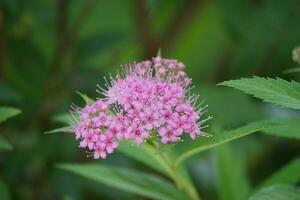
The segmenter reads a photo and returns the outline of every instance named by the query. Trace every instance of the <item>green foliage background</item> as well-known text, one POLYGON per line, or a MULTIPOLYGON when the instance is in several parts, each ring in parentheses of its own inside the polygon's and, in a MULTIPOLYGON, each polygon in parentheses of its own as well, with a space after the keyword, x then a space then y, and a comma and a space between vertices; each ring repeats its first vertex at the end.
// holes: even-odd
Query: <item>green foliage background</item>
POLYGON ((300 44, 300 5, 298 0, 119 0, 0 0, 0 199, 59 199, 70 200, 93 199, 182 199, 197 198, 197 192, 204 199, 212 200, 275 199, 299 199, 299 190, 292 187, 299 182, 300 127, 299 123, 300 93, 299 83, 290 80, 299 81, 299 73, 282 73, 286 70, 300 66, 292 58, 292 50, 300 44), (199 93, 209 107, 209 115, 213 116, 206 131, 214 136, 210 138, 201 138, 195 143, 188 139, 174 147, 167 147, 165 155, 178 167, 177 172, 149 146, 138 147, 123 143, 118 151, 105 160, 98 161, 86 157, 83 149, 79 149, 72 133, 54 134, 43 134, 47 131, 65 126, 66 116, 71 104, 85 105, 76 91, 80 91, 95 99, 97 95, 96 84, 104 85, 104 76, 115 74, 121 64, 147 59, 154 57, 160 47, 163 57, 175 58, 185 63, 187 74, 193 78, 194 92, 199 93), (218 83, 241 90, 245 93, 229 88, 217 85, 218 83), (244 93, 250 94, 267 102, 262 102, 244 93))

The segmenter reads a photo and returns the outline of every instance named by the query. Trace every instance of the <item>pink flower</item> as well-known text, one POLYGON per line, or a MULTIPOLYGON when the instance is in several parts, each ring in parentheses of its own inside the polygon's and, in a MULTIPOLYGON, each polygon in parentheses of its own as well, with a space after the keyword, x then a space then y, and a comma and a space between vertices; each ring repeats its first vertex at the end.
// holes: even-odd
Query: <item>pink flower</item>
POLYGON ((118 145, 116 138, 116 133, 117 132, 113 133, 110 128, 113 121, 111 116, 108 113, 108 106, 106 102, 101 100, 97 100, 94 104, 85 106, 82 110, 79 110, 80 115, 79 118, 80 119, 77 123, 75 127, 75 131, 76 139, 81 140, 79 147, 83 148, 87 148, 93 152, 94 158, 105 158, 107 154, 111 154, 118 145))
POLYGON ((202 133, 199 120, 202 113, 193 106, 198 97, 189 97, 186 90, 192 81, 183 70, 185 66, 176 60, 168 59, 164 59, 160 57, 156 57, 151 61, 145 61, 124 66, 125 75, 119 75, 111 81, 111 87, 102 90, 106 100, 97 100, 94 104, 85 106, 80 112, 80 116, 75 128, 76 139, 80 140, 80 147, 89 149, 93 154, 95 159, 104 158, 116 149, 120 140, 132 140, 139 145, 150 138, 150 134, 156 133, 161 139, 161 143, 175 143, 181 140, 182 134, 187 134, 194 140, 202 133))

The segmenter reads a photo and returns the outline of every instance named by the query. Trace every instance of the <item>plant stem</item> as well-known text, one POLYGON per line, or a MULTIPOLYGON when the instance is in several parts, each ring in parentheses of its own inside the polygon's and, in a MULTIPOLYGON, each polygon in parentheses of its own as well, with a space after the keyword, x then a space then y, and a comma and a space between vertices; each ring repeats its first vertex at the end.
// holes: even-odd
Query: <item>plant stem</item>
MULTIPOLYGON (((161 153, 157 155, 161 157, 161 158, 167 165, 169 169, 170 177, 172 178, 176 185, 178 189, 184 192, 193 200, 201 200, 193 184, 192 184, 180 173, 179 172, 177 168, 168 156, 164 153, 161 153)), ((157 143, 153 142, 153 146, 156 148, 160 147, 159 146, 157 143)))

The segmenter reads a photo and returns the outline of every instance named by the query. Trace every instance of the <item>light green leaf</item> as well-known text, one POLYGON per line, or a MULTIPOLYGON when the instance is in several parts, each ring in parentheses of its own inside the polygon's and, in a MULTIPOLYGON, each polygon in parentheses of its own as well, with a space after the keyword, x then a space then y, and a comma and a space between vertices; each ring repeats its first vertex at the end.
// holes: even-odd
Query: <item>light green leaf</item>
POLYGON ((135 170, 118 167, 92 164, 85 165, 75 164, 64 164, 57 166, 60 168, 74 173, 103 184, 136 194, 154 199, 166 200, 181 199, 188 199, 186 195, 178 190, 175 186, 159 177, 154 175, 141 172, 135 170))
POLYGON ((82 93, 78 91, 76 93, 81 97, 83 98, 87 105, 88 104, 93 104, 95 101, 91 98, 87 96, 87 95, 82 93))
MULTIPOLYGON (((198 197, 197 191, 192 183, 187 171, 185 167, 183 166, 175 170, 173 168, 173 164, 171 158, 175 156, 171 150, 171 149, 166 150, 168 151, 161 152, 156 148, 154 146, 147 143, 144 143, 140 145, 137 145, 132 142, 128 141, 122 141, 119 146, 118 151, 119 151, 132 158, 148 166, 173 179, 180 179, 179 181, 183 182, 184 185, 186 185, 190 195, 197 199, 198 197)), ((73 130, 72 127, 64 127, 49 131, 45 134, 53 133, 66 132, 74 132, 74 128, 73 130)), ((69 115, 65 114, 63 119, 61 122, 66 124, 66 120, 63 120, 69 115)))
POLYGON ((276 186, 272 186, 265 188, 262 189, 253 195, 249 200, 299 200, 300 198, 300 189, 292 186, 284 185, 274 185, 276 186))
POLYGON ((73 118, 71 117, 70 113, 60 113, 62 114, 58 114, 52 117, 52 121, 55 122, 57 122, 65 124, 69 124, 71 119, 73 118))
POLYGON ((300 109, 300 84, 294 81, 290 82, 279 78, 274 79, 272 78, 252 77, 254 78, 242 78, 238 80, 232 80, 223 82, 218 85, 220 85, 232 87, 243 91, 267 102, 273 103, 281 106, 289 108, 300 109))
POLYGON ((0 151, 1 149, 4 150, 12 150, 13 148, 6 140, 5 138, 4 140, 4 138, 0 136, 0 151))
POLYGON ((10 200, 11 198, 7 185, 1 180, 0 181, 0 192, 1 200, 10 200))
POLYGON ((280 120, 282 124, 278 126, 274 127, 270 127, 263 130, 263 132, 270 135, 274 135, 282 137, 292 138, 296 139, 300 139, 300 131, 299 133, 300 127, 300 118, 292 118, 290 119, 284 119, 280 120))
POLYGON ((262 183, 260 187, 265 187, 270 186, 276 184, 292 184, 297 183, 300 179, 300 158, 299 158, 292 161, 283 167, 268 178, 262 183))
POLYGON ((291 68, 283 71, 284 74, 296 73, 300 72, 300 67, 295 67, 297 68, 291 68))
POLYGON ((74 132, 74 129, 70 126, 66 126, 68 127, 63 127, 52 130, 45 132, 45 134, 56 133, 62 133, 60 132, 70 133, 74 132))
POLYGON ((298 63, 300 64, 300 46, 299 46, 295 48, 292 53, 293 55, 293 60, 298 63))
POLYGON ((157 54, 158 57, 162 57, 162 52, 161 48, 159 48, 157 54))
POLYGON ((250 186, 248 178, 246 172, 245 166, 242 160, 236 152, 232 150, 230 144, 225 144, 216 148, 214 152, 216 157, 216 179, 218 187, 219 194, 222 200, 242 200, 247 199, 250 193, 250 186))
POLYGON ((148 143, 144 143, 140 145, 133 144, 132 142, 126 141, 122 141, 118 149, 119 151, 132 158, 146 165, 171 178, 176 181, 177 180, 183 183, 186 187, 191 196, 193 196, 196 200, 198 197, 197 191, 192 183, 187 171, 184 165, 177 169, 173 168, 173 158, 176 157, 171 149, 166 150, 168 151, 161 152, 156 148, 152 145, 148 143))
POLYGON ((160 172, 164 174, 169 175, 171 174, 170 170, 166 162, 162 159, 162 154, 158 154, 157 150, 154 149, 150 144, 146 143, 139 145, 138 146, 132 142, 128 141, 122 141, 119 146, 118 150, 128 156, 134 158, 134 159, 143 163, 160 172))
POLYGON ((188 158, 200 152, 214 147, 219 145, 248 135, 255 132, 274 126, 278 126, 280 123, 270 120, 268 121, 261 121, 255 122, 245 126, 232 130, 228 131, 224 131, 214 134, 212 134, 212 137, 204 138, 206 137, 201 137, 196 141, 191 142, 190 145, 186 145, 184 149, 180 150, 181 152, 180 156, 177 159, 175 164, 176 166, 188 158))
POLYGON ((18 109, 10 107, 0 107, 0 122, 2 122, 8 119, 9 118, 14 116, 22 112, 18 109))

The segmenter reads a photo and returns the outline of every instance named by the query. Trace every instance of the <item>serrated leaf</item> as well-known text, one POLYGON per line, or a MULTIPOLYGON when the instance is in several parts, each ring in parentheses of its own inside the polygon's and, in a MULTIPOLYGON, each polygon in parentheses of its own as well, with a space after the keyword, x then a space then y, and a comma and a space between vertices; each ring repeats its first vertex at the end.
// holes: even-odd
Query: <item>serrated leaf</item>
POLYGON ((297 183, 300 179, 300 158, 299 158, 292 161, 286 165, 272 175, 263 182, 260 187, 265 187, 277 184, 292 184, 297 183))
POLYGON ((45 132, 45 134, 55 133, 59 133, 63 132, 66 133, 70 133, 74 132, 74 129, 70 126, 66 126, 68 127, 63 127, 48 131, 45 132))
POLYGON ((1 149, 4 150, 11 150, 14 148, 5 140, 7 139, 4 139, 1 135, 0 137, 0 151, 1 149))
POLYGON ((216 157, 216 180, 218 187, 218 191, 220 196, 222 200, 244 200, 249 196, 250 192, 250 186, 248 178, 246 174, 246 171, 243 164, 241 159, 238 157, 237 153, 233 151, 230 144, 225 144, 220 146, 214 150, 214 154, 216 157))
POLYGON ((220 85, 232 87, 243 91, 248 94, 250 94, 266 102, 274 103, 274 104, 289 108, 300 109, 300 84, 294 81, 290 82, 283 79, 277 78, 276 79, 270 78, 255 77, 251 78, 243 78, 236 80, 225 81, 217 85, 220 85))
POLYGON ((188 158, 202 151, 204 151, 214 147, 239 138, 246 136, 250 134, 264 129, 267 128, 280 125, 280 124, 281 123, 270 120, 268 121, 262 121, 254 122, 248 125, 232 130, 228 131, 224 131, 214 134, 212 134, 212 137, 201 137, 196 141, 191 142, 190 145, 186 145, 185 149, 180 150, 181 152, 180 156, 177 158, 176 163, 176 167, 178 165, 188 158))
POLYGON ((0 192, 1 200, 10 200, 11 198, 7 185, 1 180, 0 181, 0 192))
POLYGON ((9 118, 14 116, 22 112, 18 109, 10 107, 0 107, 0 122, 2 122, 8 119, 9 118))
POLYGON ((275 135, 277 136, 291 138, 296 139, 300 139, 300 118, 293 118, 291 119, 285 119, 279 120, 277 121, 281 121, 281 125, 274 127, 270 127, 263 130, 264 133, 270 135, 275 135))
POLYGON ((154 199, 166 200, 179 199, 188 199, 186 195, 178 190, 175 186, 168 182, 155 175, 149 174, 135 170, 112 166, 108 166, 92 164, 83 165, 77 164, 64 164, 57 167, 74 173, 103 184, 119 189, 132 193, 147 197, 154 199))
POLYGON ((287 185, 274 185, 276 186, 272 186, 265 188, 264 188, 259 191, 252 196, 251 196, 249 200, 299 200, 300 198, 300 192, 299 188, 287 185))
POLYGON ((76 92, 81 98, 82 96, 82 98, 86 103, 87 104, 93 104, 95 101, 91 98, 85 94, 82 93, 78 91, 76 92))

